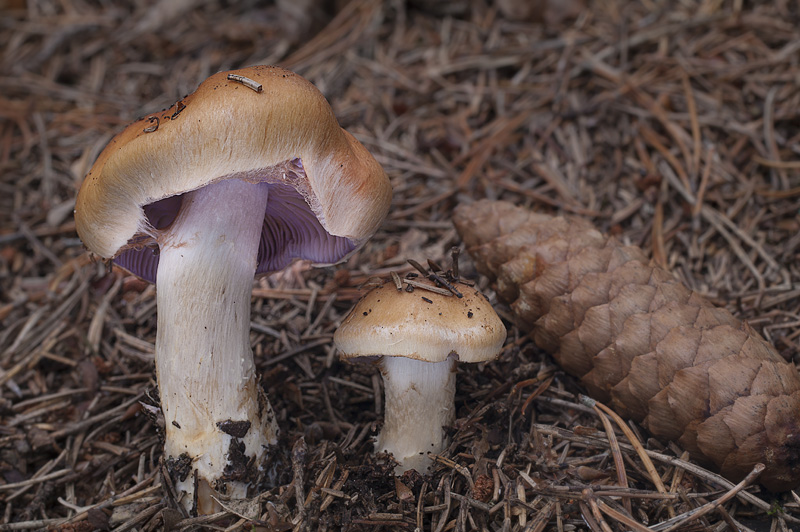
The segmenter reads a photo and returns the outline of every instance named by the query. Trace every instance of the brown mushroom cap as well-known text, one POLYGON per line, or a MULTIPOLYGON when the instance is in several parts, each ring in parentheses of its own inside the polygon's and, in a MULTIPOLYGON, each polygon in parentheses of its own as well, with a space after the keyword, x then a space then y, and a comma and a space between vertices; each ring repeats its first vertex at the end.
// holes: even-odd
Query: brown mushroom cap
POLYGON ((388 283, 371 290, 358 302, 335 333, 334 340, 342 358, 354 358, 368 356, 401 356, 428 362, 442 362, 453 352, 461 362, 477 362, 494 359, 501 349, 507 334, 505 327, 487 299, 475 288, 459 284, 458 288, 464 297, 448 296, 422 289, 416 289, 412 292, 397 289, 394 284, 388 283))
POLYGON ((86 177, 78 195, 75 211, 77 231, 89 249, 106 258, 115 257, 138 234, 147 234, 151 228, 143 207, 224 179, 237 178, 254 182, 292 179, 296 174, 281 171, 281 166, 300 159, 307 178, 293 184, 328 233, 360 243, 375 231, 388 210, 391 194, 389 182, 379 164, 355 138, 341 128, 325 98, 310 82, 291 72, 277 67, 257 66, 234 71, 215 74, 202 83, 195 92, 163 111, 145 117, 131 124, 107 145, 86 177), (231 73, 248 78, 263 88, 259 91, 227 77, 231 73))

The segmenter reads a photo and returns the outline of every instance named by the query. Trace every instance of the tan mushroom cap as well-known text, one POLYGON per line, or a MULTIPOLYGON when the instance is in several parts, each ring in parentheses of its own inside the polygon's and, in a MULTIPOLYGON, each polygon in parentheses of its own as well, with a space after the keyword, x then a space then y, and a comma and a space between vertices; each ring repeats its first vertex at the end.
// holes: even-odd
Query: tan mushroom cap
POLYGON ((442 362, 452 353, 457 353, 459 361, 474 363, 496 358, 506 338, 506 328, 486 298, 477 289, 461 284, 456 285, 464 297, 448 296, 417 288, 412 292, 397 289, 393 283, 387 283, 368 292, 355 306, 334 334, 334 341, 342 358, 354 358, 368 356, 400 356, 428 362, 442 362))
POLYGON ((340 127, 328 103, 316 87, 298 75, 278 67, 256 66, 239 70, 215 74, 202 83, 195 92, 163 111, 149 115, 131 124, 107 145, 84 180, 78 195, 75 211, 77 231, 89 249, 106 258, 114 257, 137 233, 147 231, 147 222, 142 206, 228 178, 261 180, 261 171, 300 158, 309 182, 300 184, 300 192, 322 225, 330 234, 361 242, 376 230, 390 207, 391 187, 380 165, 356 139, 340 127), (260 91, 228 78, 228 74, 243 76, 262 86, 260 91))

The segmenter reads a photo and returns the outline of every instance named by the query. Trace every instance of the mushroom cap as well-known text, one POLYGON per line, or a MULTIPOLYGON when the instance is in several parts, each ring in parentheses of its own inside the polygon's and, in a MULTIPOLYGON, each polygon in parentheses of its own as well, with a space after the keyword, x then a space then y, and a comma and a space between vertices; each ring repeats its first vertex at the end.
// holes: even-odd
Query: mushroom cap
MULTIPOLYGON (((147 206, 155 205, 155 212, 170 208, 169 199, 223 179, 239 178, 254 183, 266 182, 274 184, 277 196, 295 203, 305 203, 324 231, 353 243, 343 247, 350 251, 373 233, 387 214, 391 198, 391 186, 381 166, 355 138, 340 127, 328 103, 316 87, 298 75, 277 67, 256 66, 234 71, 217 73, 202 83, 195 92, 163 111, 146 116, 131 124, 109 142, 85 178, 76 201, 75 216, 77 231, 89 249, 105 258, 111 258, 132 247, 141 235, 154 235, 153 213, 148 217, 147 206), (242 76, 261 85, 260 91, 228 77, 229 73, 242 76), (287 185, 291 184, 297 198, 290 198, 287 185)), ((300 232, 316 232, 304 221, 300 232)))
POLYGON ((454 352, 462 362, 479 362, 496 358, 502 348, 507 333, 504 325, 485 296, 473 287, 460 284, 456 286, 464 297, 449 296, 418 288, 410 292, 398 290, 393 283, 387 283, 370 291, 361 298, 335 332, 334 341, 343 359, 370 356, 400 356, 428 362, 441 362, 454 352))

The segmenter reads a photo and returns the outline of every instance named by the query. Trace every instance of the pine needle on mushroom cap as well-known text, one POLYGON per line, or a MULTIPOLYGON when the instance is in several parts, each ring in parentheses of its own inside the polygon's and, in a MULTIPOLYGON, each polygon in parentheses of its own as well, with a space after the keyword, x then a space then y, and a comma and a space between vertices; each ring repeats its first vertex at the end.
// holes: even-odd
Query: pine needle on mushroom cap
POLYGON ((458 297, 430 280, 404 279, 405 287, 399 291, 392 282, 376 287, 363 296, 335 333, 335 339, 341 358, 353 358, 363 356, 403 356, 429 362, 441 362, 454 352, 461 362, 479 362, 495 357, 506 336, 506 329, 484 295, 473 286, 457 285, 464 297, 458 297))

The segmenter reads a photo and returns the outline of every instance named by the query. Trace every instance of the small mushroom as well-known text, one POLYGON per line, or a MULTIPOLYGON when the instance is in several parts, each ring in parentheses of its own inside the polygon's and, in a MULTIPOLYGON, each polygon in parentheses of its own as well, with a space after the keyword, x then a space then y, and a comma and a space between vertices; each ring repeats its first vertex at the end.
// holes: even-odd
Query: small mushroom
POLYGON ((260 472, 268 446, 277 442, 277 427, 268 401, 258 385, 250 342, 250 299, 254 275, 279 270, 298 258, 326 264, 341 261, 376 230, 388 210, 392 190, 381 167, 359 142, 339 126, 325 98, 310 82, 282 68, 258 66, 211 76, 196 91, 166 110, 138 120, 110 141, 86 177, 76 200, 75 216, 78 233, 89 249, 157 285, 156 369, 162 409, 166 418, 165 463, 183 465, 173 469, 177 488, 185 492, 184 505, 202 514, 218 510, 212 492, 241 498, 260 472))
POLYGON ((506 329, 486 298, 476 288, 459 284, 458 289, 463 296, 449 295, 429 281, 415 280, 413 292, 397 288, 394 283, 388 283, 371 290, 358 302, 335 332, 334 341, 342 359, 352 360, 362 357, 377 357, 385 388, 385 410, 384 423, 375 446, 376 452, 390 452, 399 464, 395 470, 399 474, 413 468, 423 473, 431 463, 428 453, 441 453, 446 443, 444 427, 453 425, 455 418, 456 361, 472 363, 494 359, 499 354, 506 337, 506 329), (425 290, 425 286, 430 286, 437 291, 425 290))

